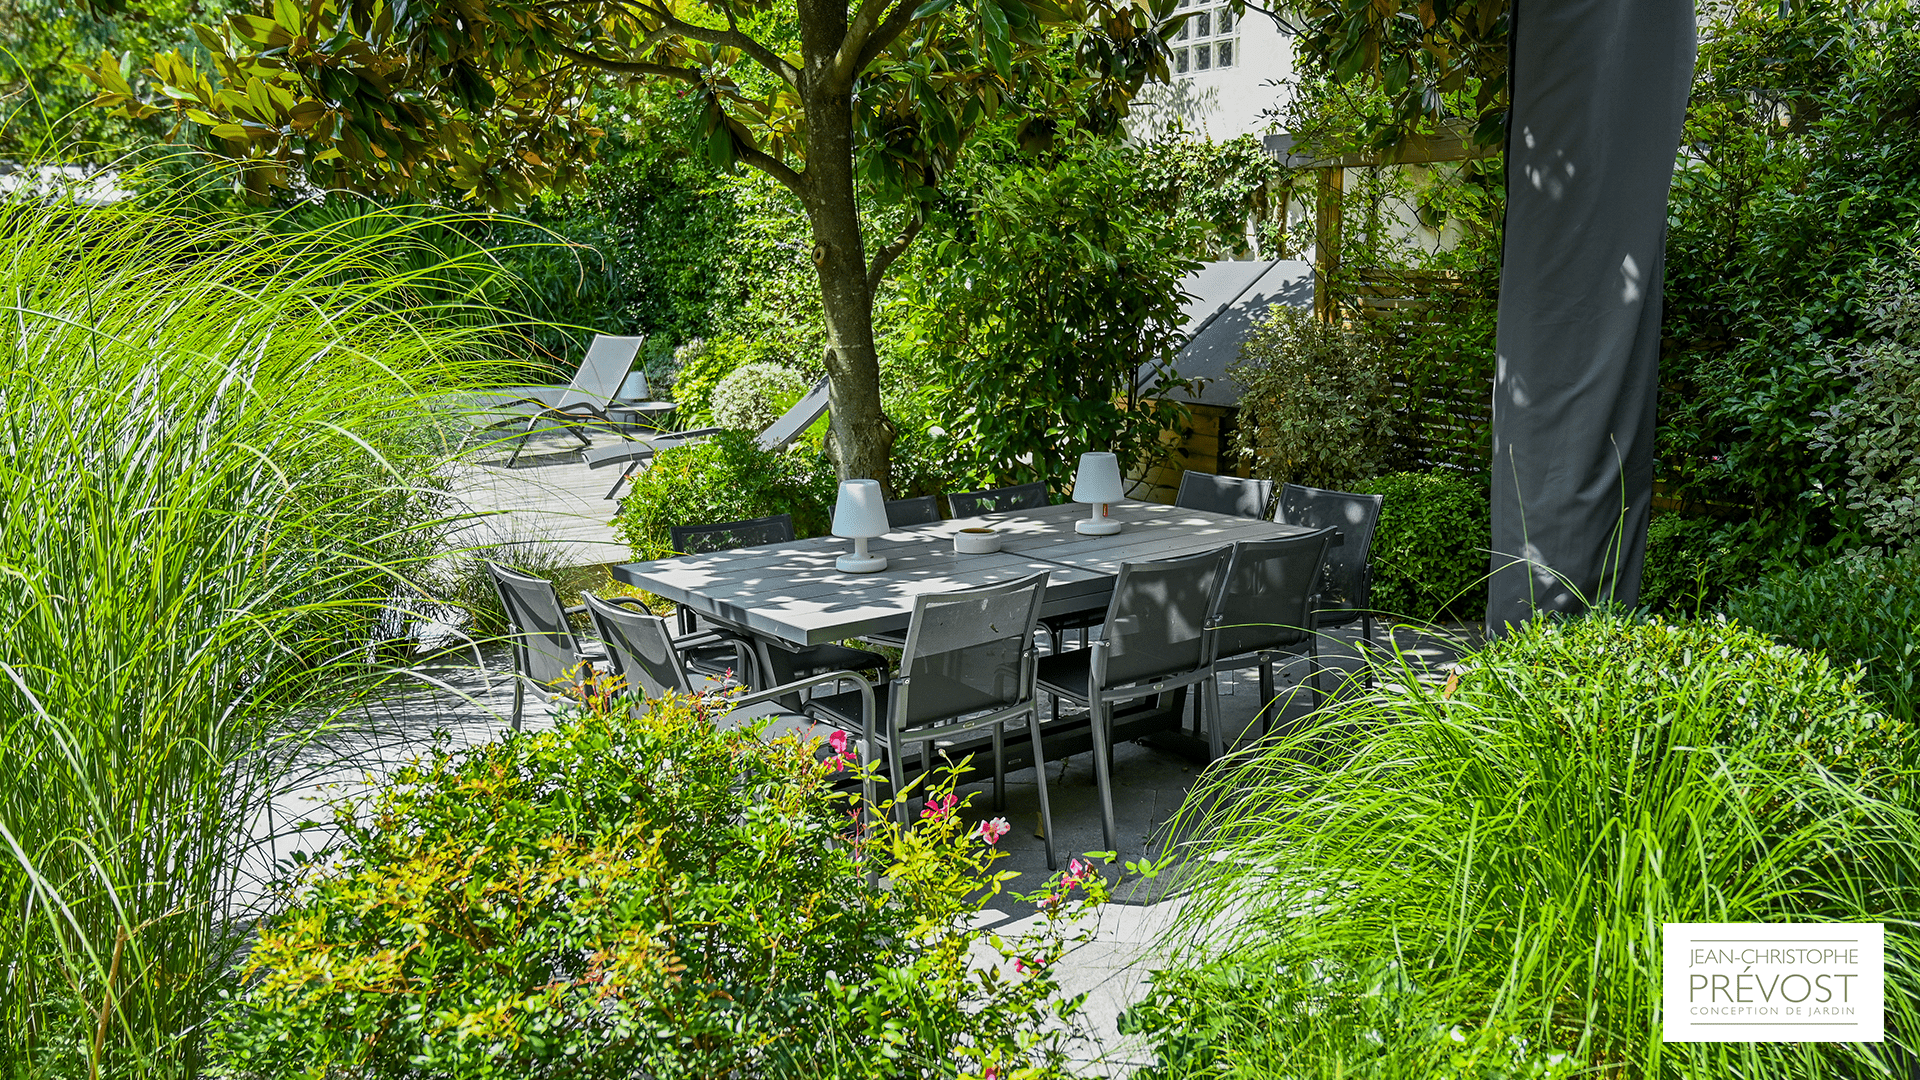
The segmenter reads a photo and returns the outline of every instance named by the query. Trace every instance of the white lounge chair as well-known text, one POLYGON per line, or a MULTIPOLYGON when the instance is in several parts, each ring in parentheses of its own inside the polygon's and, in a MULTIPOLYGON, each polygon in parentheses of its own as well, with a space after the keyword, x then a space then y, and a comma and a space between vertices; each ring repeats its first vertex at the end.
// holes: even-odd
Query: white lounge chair
POLYGON ((596 335, 571 382, 564 386, 523 386, 483 392, 465 399, 463 411, 480 427, 495 427, 513 423, 525 424, 508 462, 511 468, 531 435, 544 424, 564 428, 588 447, 592 442, 576 429, 580 424, 593 423, 616 429, 608 410, 620 408, 621 394, 645 337, 596 335))
MULTIPOLYGON (((623 471, 605 497, 612 500, 633 472, 659 451, 701 441, 725 429, 710 427, 653 438, 643 438, 586 450, 584 459, 591 469, 624 464, 623 471)), ((823 378, 798 402, 757 436, 756 441, 762 450, 772 451, 786 446, 820 419, 828 411, 829 381, 823 378)))

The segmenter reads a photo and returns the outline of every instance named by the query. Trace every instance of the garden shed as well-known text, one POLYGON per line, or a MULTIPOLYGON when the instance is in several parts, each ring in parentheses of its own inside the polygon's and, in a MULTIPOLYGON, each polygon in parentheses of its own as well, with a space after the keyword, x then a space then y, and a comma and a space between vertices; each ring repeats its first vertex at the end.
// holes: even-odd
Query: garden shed
POLYGON ((1313 264, 1298 260, 1211 261, 1182 279, 1180 288, 1190 296, 1183 306, 1185 343, 1173 364, 1179 375, 1197 381, 1191 389, 1173 389, 1164 396, 1190 405, 1191 431, 1182 438, 1169 434, 1166 441, 1173 452, 1145 472, 1140 498, 1171 503, 1183 469, 1244 475, 1244 467, 1226 450, 1241 389, 1227 374, 1251 328, 1274 303, 1311 309, 1314 291, 1313 264))

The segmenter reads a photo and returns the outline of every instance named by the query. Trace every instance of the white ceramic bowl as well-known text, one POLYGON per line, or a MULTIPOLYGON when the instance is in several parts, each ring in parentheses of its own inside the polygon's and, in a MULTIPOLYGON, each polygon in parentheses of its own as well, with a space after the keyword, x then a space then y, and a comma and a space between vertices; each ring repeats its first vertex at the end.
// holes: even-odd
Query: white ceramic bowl
POLYGON ((994 529, 974 527, 961 529, 954 534, 955 552, 961 554, 982 554, 1000 551, 1001 537, 994 529))

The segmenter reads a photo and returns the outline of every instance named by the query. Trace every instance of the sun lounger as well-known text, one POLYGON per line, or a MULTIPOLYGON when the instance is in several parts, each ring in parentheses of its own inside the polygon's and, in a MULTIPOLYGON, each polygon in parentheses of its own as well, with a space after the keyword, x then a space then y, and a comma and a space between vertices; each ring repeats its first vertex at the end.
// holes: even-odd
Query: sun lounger
MULTIPOLYGON (((702 441, 724 429, 704 428, 653 438, 642 437, 633 441, 587 449, 585 459, 591 469, 623 464, 623 471, 605 497, 613 500, 633 472, 659 451, 702 441)), ((828 411, 829 381, 822 378, 803 398, 756 437, 756 442, 762 450, 773 451, 788 445, 820 419, 828 411)))

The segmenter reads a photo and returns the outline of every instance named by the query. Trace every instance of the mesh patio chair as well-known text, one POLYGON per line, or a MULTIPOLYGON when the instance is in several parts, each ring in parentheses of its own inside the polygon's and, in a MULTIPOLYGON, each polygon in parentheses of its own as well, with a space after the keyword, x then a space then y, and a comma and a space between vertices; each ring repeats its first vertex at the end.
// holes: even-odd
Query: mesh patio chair
POLYGON ((1323 572, 1321 605, 1316 614, 1318 629, 1327 629, 1359 620, 1362 624, 1362 644, 1372 644, 1374 616, 1371 603, 1370 546, 1384 500, 1382 495, 1357 494, 1288 484, 1282 487, 1274 518, 1279 523, 1314 529, 1339 529, 1343 542, 1329 548, 1323 572))
POLYGON ((1223 753, 1218 680, 1223 673, 1254 666, 1259 667, 1260 732, 1268 733, 1269 713, 1276 698, 1274 663, 1283 656, 1302 653, 1307 659, 1311 701, 1317 709, 1319 702, 1316 610, 1324 561, 1334 530, 1324 529, 1304 536, 1235 543, 1215 613, 1211 619, 1210 674, 1206 689, 1215 723, 1209 729, 1209 751, 1216 759, 1223 753))
MULTIPOLYGON (((616 465, 623 465, 623 470, 604 498, 612 501, 636 469, 650 461, 657 452, 702 441, 726 429, 715 427, 708 427, 587 449, 583 455, 587 466, 594 469, 616 465)), ((813 386, 809 393, 754 438, 761 450, 772 451, 787 446, 827 413, 830 387, 828 380, 822 379, 813 386)))
MULTIPOLYGON (((1039 509, 1049 505, 1047 491, 1043 481, 1010 487, 947 495, 949 506, 955 518, 963 518, 992 513, 1039 509)), ((1041 626, 1047 630, 1051 653, 1060 653, 1068 632, 1076 630, 1081 632, 1082 646, 1086 643, 1088 629, 1099 624, 1105 613, 1097 609, 1084 612, 1072 612, 1046 617, 1041 620, 1041 626)))
POLYGON ((1273 485, 1272 481, 1185 471, 1174 503, 1176 507, 1201 510, 1257 520, 1264 519, 1272 497, 1273 485))
POLYGON ((652 614, 633 598, 603 598, 584 592, 582 598, 596 637, 605 645, 607 673, 623 679, 630 690, 651 701, 670 693, 695 694, 691 670, 709 671, 719 663, 742 673, 750 669, 751 661, 742 644, 713 633, 677 636, 670 633, 668 619, 652 614))
MULTIPOLYGON (((1111 729, 1115 705, 1198 684, 1210 678, 1207 625, 1233 549, 1224 547, 1209 552, 1157 562, 1123 562, 1106 615, 1089 648, 1042 657, 1038 665, 1038 686, 1055 697, 1086 706, 1090 714, 1096 777, 1102 808, 1102 822, 1107 849, 1116 850, 1111 769, 1111 729)), ((1202 721, 1218 727, 1217 716, 1202 721)))
POLYGON ((605 650, 596 642, 579 641, 568 616, 586 609, 582 606, 564 607, 552 583, 489 561, 487 566, 506 614, 515 667, 514 694, 511 722, 515 730, 521 729, 525 695, 530 691, 543 703, 565 695, 566 688, 581 675, 591 674, 593 664, 605 664, 605 650))
MULTIPOLYGON (((859 734, 868 746, 885 746, 887 767, 894 793, 906 790, 906 743, 918 743, 920 773, 930 770, 936 751, 955 757, 964 754, 965 736, 987 734, 993 755, 995 808, 1005 809, 1004 725, 1024 718, 1032 748, 1049 869, 1057 866, 1035 682, 1034 636, 1049 574, 1043 572, 1014 582, 916 597, 898 675, 888 686, 884 710, 876 715, 873 698, 856 691, 812 699, 808 710, 859 734)), ((904 815, 906 799, 899 799, 895 814, 904 815)))
MULTIPOLYGON (((758 663, 759 674, 754 683, 764 686, 785 683, 827 671, 844 670, 871 672, 879 682, 886 680, 890 665, 880 654, 829 643, 799 648, 784 645, 734 628, 720 627, 717 631, 748 643, 758 663)), ((670 528, 670 542, 675 552, 688 555, 796 540, 791 514, 783 514, 741 521, 670 528)), ((693 633, 698 629, 694 612, 681 607, 682 633, 693 633)))
POLYGON ((967 518, 985 514, 1021 510, 1039 509, 1048 505, 1048 494, 1043 481, 1009 487, 947 495, 949 506, 955 518, 967 518))
POLYGON ((942 520, 937 503, 937 496, 931 496, 887 501, 885 507, 889 527, 897 528, 920 524, 936 523, 942 520))

